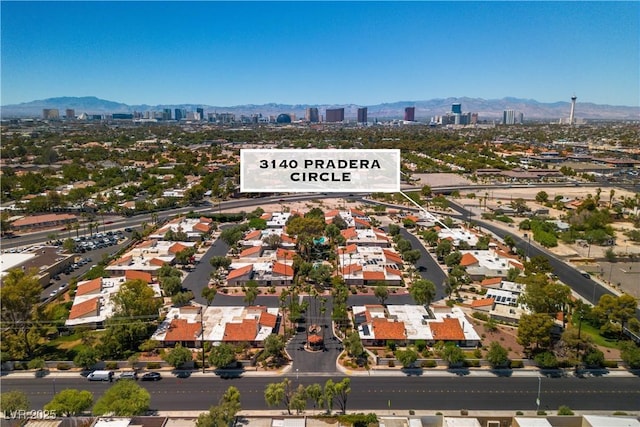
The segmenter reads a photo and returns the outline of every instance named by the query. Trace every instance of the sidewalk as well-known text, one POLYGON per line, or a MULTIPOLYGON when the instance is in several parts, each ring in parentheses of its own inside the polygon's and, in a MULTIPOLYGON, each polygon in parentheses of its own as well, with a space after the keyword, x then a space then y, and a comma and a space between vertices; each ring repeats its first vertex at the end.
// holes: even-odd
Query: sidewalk
MULTIPOLYGON (((336 362, 336 372, 291 372, 291 365, 272 371, 236 370, 219 373, 209 370, 204 373, 200 371, 191 371, 191 377, 222 378, 226 375, 242 377, 280 377, 284 376, 309 377, 332 377, 344 375, 350 377, 407 377, 411 376, 426 377, 559 377, 571 377, 576 376, 573 368, 567 369, 544 370, 534 367, 494 370, 487 368, 469 368, 449 369, 445 367, 404 369, 398 368, 393 369, 378 367, 368 370, 355 370, 344 368, 336 362)), ((622 368, 612 369, 588 370, 581 371, 581 377, 638 377, 634 373, 622 368)), ((21 370, 17 371, 2 372, 0 379, 17 379, 36 378, 34 371, 27 371, 21 370)), ((49 371, 43 378, 81 378, 82 374, 78 371, 49 371)), ((175 377, 172 370, 159 370, 165 379, 175 377)))

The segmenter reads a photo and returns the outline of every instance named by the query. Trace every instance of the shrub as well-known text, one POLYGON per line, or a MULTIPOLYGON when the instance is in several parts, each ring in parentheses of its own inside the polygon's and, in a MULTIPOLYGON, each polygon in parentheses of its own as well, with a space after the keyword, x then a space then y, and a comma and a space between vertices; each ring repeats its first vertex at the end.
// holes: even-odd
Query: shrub
POLYGON ((421 367, 424 368, 434 368, 437 366, 437 362, 436 361, 432 359, 427 359, 429 360, 423 360, 421 363, 421 367))
POLYGON ((415 345, 418 352, 423 352, 426 347, 426 342, 423 340, 416 340, 415 345))
POLYGON ((480 360, 474 359, 470 359, 465 361, 465 366, 470 367, 480 367, 480 360))
POLYGON ((538 410, 537 413, 537 415, 541 416, 545 416, 548 414, 543 410, 538 410))
POLYGON ((67 370, 71 369, 71 365, 70 365, 67 363, 61 362, 56 365, 57 370, 67 370))
POLYGON ((605 368, 613 369, 618 368, 618 364, 617 361, 611 360, 605 360, 603 365, 604 365, 605 368))
POLYGON ((514 369, 519 368, 523 368, 524 366, 524 362, 521 360, 511 360, 510 363, 510 368, 514 369))
POLYGON ((105 366, 107 370, 117 370, 118 368, 118 362, 113 361, 111 362, 106 362, 105 366))
POLYGON ((395 363, 394 360, 389 360, 388 363, 388 367, 395 367, 395 363))
POLYGON ((521 411, 516 411, 516 415, 519 416, 520 416, 525 414, 521 411))
POLYGON ((562 405, 558 408, 557 415, 574 415, 574 413, 569 407, 565 405, 562 405))
POLYGON ((556 368, 559 366, 559 362, 553 353, 549 352, 544 352, 535 356, 534 360, 537 365, 541 368, 556 368))
POLYGON ((161 367, 159 362, 148 362, 146 366, 146 369, 158 369, 161 367))

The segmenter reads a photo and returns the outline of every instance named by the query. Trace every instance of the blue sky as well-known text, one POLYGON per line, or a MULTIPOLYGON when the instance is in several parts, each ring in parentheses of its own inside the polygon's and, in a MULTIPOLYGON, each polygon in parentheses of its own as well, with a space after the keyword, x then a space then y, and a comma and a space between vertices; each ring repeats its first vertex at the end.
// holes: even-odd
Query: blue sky
POLYGON ((542 102, 566 101, 575 93, 580 102, 640 106, 640 2, 217 2, 1 2, 1 105, 60 96, 93 96, 129 104, 197 103, 221 106, 270 103, 307 104, 369 104, 465 96, 492 99, 510 96, 535 99, 542 102))

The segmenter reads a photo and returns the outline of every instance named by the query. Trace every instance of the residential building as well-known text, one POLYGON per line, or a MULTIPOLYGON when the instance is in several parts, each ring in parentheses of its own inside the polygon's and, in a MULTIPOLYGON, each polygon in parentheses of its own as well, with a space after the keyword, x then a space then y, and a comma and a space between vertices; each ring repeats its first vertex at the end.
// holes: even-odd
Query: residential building
POLYGON ((398 345, 404 345, 414 343, 418 340, 423 340, 429 345, 433 345, 438 341, 451 342, 462 347, 475 347, 482 340, 460 308, 437 307, 430 310, 423 306, 415 305, 366 305, 366 306, 352 306, 353 323, 357 329, 363 345, 368 346, 386 345, 389 340, 394 341, 398 345))
POLYGON ((191 348, 200 347, 203 340, 214 344, 225 343, 233 344, 248 343, 255 347, 261 347, 265 339, 273 333, 278 333, 280 322, 279 309, 260 306, 253 306, 245 307, 241 306, 221 307, 187 306, 183 307, 173 307, 169 310, 165 319, 150 339, 156 340, 166 347, 172 347, 179 343, 183 346, 191 348))

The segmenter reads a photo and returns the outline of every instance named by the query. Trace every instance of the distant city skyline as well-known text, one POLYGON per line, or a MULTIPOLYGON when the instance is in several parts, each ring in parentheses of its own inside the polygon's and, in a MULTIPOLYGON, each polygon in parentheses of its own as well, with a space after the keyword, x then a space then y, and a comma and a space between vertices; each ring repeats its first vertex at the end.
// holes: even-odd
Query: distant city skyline
POLYGON ((547 102, 566 101, 575 93, 579 102, 633 106, 640 106, 640 2, 206 2, 25 2, 1 1, 1 106, 60 96, 94 96, 130 104, 182 104, 235 105, 277 103, 286 104, 350 104, 367 105, 408 100, 461 97, 496 99, 508 96, 547 102))

